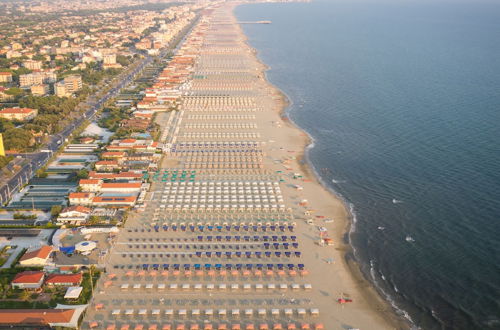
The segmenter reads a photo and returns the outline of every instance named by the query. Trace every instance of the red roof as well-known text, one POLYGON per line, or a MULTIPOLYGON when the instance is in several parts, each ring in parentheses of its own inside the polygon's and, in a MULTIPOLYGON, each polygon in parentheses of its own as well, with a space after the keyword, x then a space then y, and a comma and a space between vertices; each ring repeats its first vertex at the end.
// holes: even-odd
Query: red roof
POLYGON ((36 284, 40 282, 43 278, 45 274, 41 271, 25 271, 17 274, 14 278, 11 283, 18 284, 36 284))
POLYGON ((134 183, 103 183, 101 187, 104 188, 140 188, 142 184, 143 183, 137 182, 138 183, 132 182, 134 183))
POLYGON ((35 258, 47 259, 52 251, 52 247, 50 246, 42 246, 41 248, 30 252, 26 252, 19 261, 23 261, 35 258))
POLYGON ((74 193, 70 193, 69 196, 70 199, 85 198, 91 197, 89 193, 76 192, 72 192, 74 193))
POLYGON ((143 174, 133 172, 129 172, 111 173, 106 172, 104 173, 100 172, 92 171, 89 173, 89 177, 94 178, 106 179, 125 178, 141 178, 143 174))
POLYGON ((76 274, 53 274, 49 275, 45 281, 45 283, 50 284, 66 284, 68 283, 73 285, 74 284, 79 284, 82 280, 82 276, 81 272, 76 274))
POLYGON ((97 165, 118 165, 118 162, 114 160, 108 161, 110 160, 106 161, 102 160, 104 161, 99 161, 94 164, 97 165))
POLYGON ((136 139, 135 139, 129 138, 131 139, 124 139, 119 142, 121 143, 135 143, 136 141, 136 139))
POLYGON ((26 108, 6 108, 2 110, 0 110, 1 115, 2 114, 28 114, 36 111, 36 109, 26 108))
POLYGON ((96 179, 82 179, 79 181, 79 185, 85 184, 86 185, 92 185, 99 184, 100 180, 96 179))
POLYGON ((75 313, 75 309, 0 309, 0 324, 14 325, 19 324, 34 324, 45 325, 57 323, 69 323, 75 313))
POLYGON ((115 196, 105 196, 107 197, 98 196, 93 198, 92 202, 95 203, 110 203, 108 204, 127 203, 133 202, 137 199, 136 198, 135 196, 119 196, 121 197, 115 196))
POLYGON ((80 205, 74 206, 67 207, 60 212, 63 213, 75 211, 83 213, 90 213, 92 210, 89 208, 80 205))
POLYGON ((111 157, 122 157, 127 153, 123 152, 116 151, 118 152, 116 152, 109 151, 107 152, 102 153, 102 157, 104 158, 111 157))

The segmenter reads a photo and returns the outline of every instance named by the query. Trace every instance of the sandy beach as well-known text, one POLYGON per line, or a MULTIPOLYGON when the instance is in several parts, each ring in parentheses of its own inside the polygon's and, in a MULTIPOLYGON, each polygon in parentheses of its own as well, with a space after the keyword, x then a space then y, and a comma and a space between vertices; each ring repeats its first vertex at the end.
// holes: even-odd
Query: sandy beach
POLYGON ((401 329, 405 327, 360 273, 357 265, 348 258, 351 249, 344 239, 350 224, 349 213, 342 201, 322 186, 304 160, 304 151, 310 142, 308 136, 288 120, 284 112, 287 106, 286 97, 265 79, 266 65, 260 62, 233 15, 234 4, 226 4, 209 15, 210 19, 192 32, 203 36, 203 41, 187 38, 191 45, 180 50, 183 54, 197 54, 194 77, 184 98, 181 110, 161 119, 160 124, 169 147, 160 170, 154 174, 146 208, 131 213, 108 260, 107 275, 100 280, 92 304, 87 313, 83 328, 94 321, 104 328, 143 325, 151 330, 166 324, 176 329, 216 328, 221 329, 269 329, 401 329), (332 238, 333 245, 320 246, 320 236, 332 238), (199 145, 207 148, 201 154, 199 145))

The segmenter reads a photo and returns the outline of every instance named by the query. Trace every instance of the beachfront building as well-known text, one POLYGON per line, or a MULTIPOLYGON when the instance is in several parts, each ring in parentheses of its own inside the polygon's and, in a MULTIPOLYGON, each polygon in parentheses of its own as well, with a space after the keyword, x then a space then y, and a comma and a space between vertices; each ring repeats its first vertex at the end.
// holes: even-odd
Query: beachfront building
POLYGON ((66 224, 73 225, 80 225, 85 224, 88 220, 91 214, 92 210, 87 207, 79 205, 71 206, 66 208, 62 210, 57 219, 57 224, 60 225, 66 224))
POLYGON ((128 150, 143 151, 151 151, 153 152, 157 150, 161 150, 159 143, 152 140, 142 140, 131 138, 120 140, 114 140, 105 148, 109 151, 124 151, 128 150))
POLYGON ((101 172, 91 171, 89 174, 89 179, 99 179, 108 181, 117 180, 138 180, 142 179, 142 174, 137 172, 130 172, 132 171, 115 173, 105 172, 101 172))
POLYGON ((102 192, 104 193, 108 192, 127 193, 136 193, 140 192, 142 186, 142 182, 104 182, 103 180, 95 179, 82 179, 79 183, 81 190, 87 192, 102 192))
POLYGON ((94 165, 95 169, 99 171, 112 171, 120 169, 121 167, 118 161, 116 160, 103 160, 96 162, 94 165))
POLYGON ((79 319, 86 307, 85 305, 73 306, 59 306, 54 309, 0 309, 0 327, 13 328, 35 328, 58 327, 77 328, 79 319))
POLYGON ((95 194, 94 193, 80 192, 73 192, 68 195, 70 205, 77 205, 90 206, 92 203, 92 198, 93 198, 95 194))
POLYGON ((126 208, 133 207, 137 200, 137 196, 96 196, 91 200, 92 205, 98 207, 121 208, 126 208))
POLYGON ((52 252, 52 246, 43 246, 39 248, 31 251, 26 251, 19 261, 20 266, 45 266, 49 259, 52 252))
POLYGON ((48 275, 44 283, 48 286, 77 286, 81 284, 82 280, 82 275, 81 273, 78 273, 74 274, 54 274, 48 275))
POLYGON ((18 289, 33 289, 33 290, 41 288, 43 284, 45 276, 45 273, 41 271, 25 271, 17 274, 11 282, 11 287, 18 289))

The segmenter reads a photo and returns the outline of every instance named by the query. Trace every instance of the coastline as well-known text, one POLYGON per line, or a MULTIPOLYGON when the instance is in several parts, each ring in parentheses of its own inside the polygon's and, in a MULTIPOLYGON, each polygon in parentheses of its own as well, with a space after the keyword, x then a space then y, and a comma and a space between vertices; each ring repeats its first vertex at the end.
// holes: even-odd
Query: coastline
MULTIPOLYGON (((250 50, 259 66, 259 71, 270 93, 280 100, 275 102, 277 106, 277 111, 282 121, 287 127, 300 133, 301 141, 299 145, 293 145, 299 148, 295 156, 294 164, 315 187, 326 194, 331 204, 335 207, 334 225, 329 226, 321 224, 329 229, 334 228, 330 235, 335 240, 335 253, 341 256, 335 259, 341 261, 339 270, 344 272, 349 277, 349 281, 354 284, 355 291, 359 295, 357 301, 364 313, 369 313, 370 317, 377 320, 377 324, 372 324, 370 328, 407 329, 411 328, 409 321, 397 313, 394 306, 388 301, 383 296, 361 270, 361 266, 354 256, 354 250, 350 243, 350 235, 355 215, 350 211, 349 204, 342 196, 324 182, 311 161, 308 153, 314 146, 314 138, 291 119, 289 110, 293 105, 293 100, 277 86, 272 84, 268 78, 267 72, 273 69, 258 56, 259 51, 250 44, 240 24, 238 24, 240 32, 246 45, 250 50)), ((233 16, 235 8, 246 3, 239 3, 232 7, 233 16)), ((352 291, 350 295, 355 296, 352 291)))

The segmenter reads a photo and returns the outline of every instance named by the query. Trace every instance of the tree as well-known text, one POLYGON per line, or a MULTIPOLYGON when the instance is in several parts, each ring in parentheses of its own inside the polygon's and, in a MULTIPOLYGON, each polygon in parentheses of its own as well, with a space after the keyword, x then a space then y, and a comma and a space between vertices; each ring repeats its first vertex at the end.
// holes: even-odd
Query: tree
POLYGON ((19 298, 24 301, 28 301, 30 299, 31 295, 31 293, 27 290, 23 290, 20 295, 19 298))
POLYGON ((30 145, 33 137, 31 132, 25 130, 21 128, 12 128, 14 129, 9 129, 3 133, 4 144, 6 149, 22 150, 26 150, 30 145))
POLYGON ((62 206, 60 205, 53 205, 51 208, 51 213, 52 217, 57 217, 60 213, 62 210, 62 206))
POLYGON ((84 179, 88 178, 89 174, 88 170, 86 169, 82 169, 78 171, 76 175, 78 179, 84 179))
POLYGON ((49 175, 42 169, 38 169, 36 172, 36 176, 39 178, 45 178, 49 175))
POLYGON ((7 130, 15 128, 15 125, 10 121, 4 118, 0 118, 0 132, 5 132, 7 130))
POLYGON ((18 96, 22 94, 23 94, 24 91, 21 89, 17 87, 13 87, 5 91, 5 94, 14 96, 18 96))

